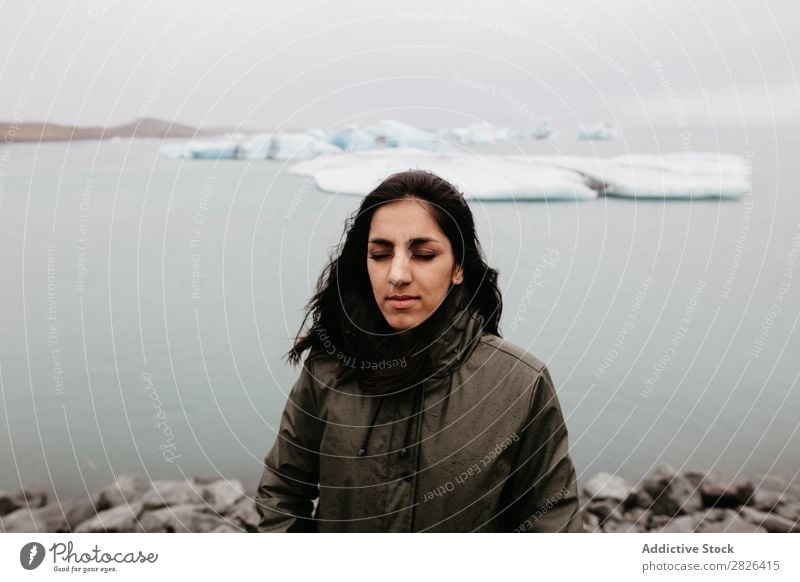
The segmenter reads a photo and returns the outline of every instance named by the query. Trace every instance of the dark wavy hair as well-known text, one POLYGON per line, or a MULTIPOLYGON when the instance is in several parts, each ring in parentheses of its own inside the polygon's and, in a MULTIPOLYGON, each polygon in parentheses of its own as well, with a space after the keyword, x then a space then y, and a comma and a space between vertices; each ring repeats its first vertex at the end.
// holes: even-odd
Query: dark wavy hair
POLYGON ((458 310, 468 308, 477 310, 483 318, 483 331, 500 336, 499 325, 502 309, 502 299, 498 286, 498 272, 485 263, 477 236, 472 213, 461 192, 449 182, 428 171, 410 170, 391 175, 365 197, 358 210, 347 220, 343 239, 319 278, 315 294, 306 306, 304 319, 291 349, 285 356, 293 365, 299 364, 305 351, 317 349, 330 353, 332 346, 335 351, 354 361, 383 362, 406 358, 404 366, 362 371, 355 366, 342 366, 339 377, 354 375, 362 384, 364 391, 383 394, 418 383, 431 371, 425 348, 435 341, 442 328, 458 310), (456 264, 463 268, 463 283, 451 286, 443 303, 426 321, 405 333, 398 333, 388 325, 375 301, 367 268, 368 237, 373 215, 380 206, 406 198, 414 198, 425 201, 439 227, 450 241, 456 264), (312 321, 311 329, 302 333, 310 317, 312 321))

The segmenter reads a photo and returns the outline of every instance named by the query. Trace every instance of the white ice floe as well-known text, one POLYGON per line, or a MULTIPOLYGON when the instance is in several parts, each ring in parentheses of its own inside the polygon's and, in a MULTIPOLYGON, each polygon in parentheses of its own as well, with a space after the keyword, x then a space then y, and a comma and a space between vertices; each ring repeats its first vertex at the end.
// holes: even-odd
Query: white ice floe
POLYGON ((567 156, 479 155, 464 153, 437 154, 413 149, 394 149, 325 156, 299 163, 291 168, 291 173, 313 177, 320 190, 344 194, 365 195, 391 173, 412 169, 427 169, 452 182, 470 199, 492 200, 591 199, 601 195, 653 199, 736 198, 749 191, 748 174, 743 157, 714 153, 651 155, 631 155, 606 158, 567 156))
POLYGON ((626 198, 685 199, 718 198, 737 198, 750 190, 747 166, 741 156, 713 153, 672 153, 660 155, 634 154, 604 158, 571 156, 535 157, 540 163, 547 163, 579 172, 585 176, 601 194, 626 198))
POLYGON ((302 162, 290 168, 292 173, 313 177, 319 189, 331 192, 359 195, 367 194, 391 173, 416 168, 427 169, 452 182, 470 199, 497 200, 576 199, 596 198, 598 192, 587 186, 580 174, 551 165, 543 165, 533 161, 505 156, 476 156, 465 154, 444 155, 412 149, 395 149, 391 150, 373 150, 352 154, 322 157, 302 162))

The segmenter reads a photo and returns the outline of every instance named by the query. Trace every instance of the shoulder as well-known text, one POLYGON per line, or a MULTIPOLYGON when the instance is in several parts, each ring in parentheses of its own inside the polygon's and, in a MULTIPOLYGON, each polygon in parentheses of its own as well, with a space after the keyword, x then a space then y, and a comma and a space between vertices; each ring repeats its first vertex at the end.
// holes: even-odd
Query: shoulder
POLYGON ((482 379, 493 382, 495 386, 502 386, 511 394, 521 398, 523 394, 529 395, 529 403, 527 409, 530 414, 538 414, 546 410, 553 415, 554 423, 563 417, 555 388, 548 366, 542 361, 518 345, 491 334, 484 334, 476 351, 479 376, 483 374, 482 379))
POLYGON ((547 365, 527 350, 514 343, 492 334, 484 334, 462 372, 463 376, 461 380, 466 384, 473 384, 479 393, 485 394, 487 390, 492 392, 492 407, 515 402, 520 405, 514 407, 520 423, 527 422, 532 414, 558 407, 555 388, 547 365))
POLYGON ((338 372, 340 367, 340 361, 322 349, 314 347, 310 349, 308 354, 303 362, 303 371, 312 375, 316 381, 323 385, 327 384, 331 378, 335 376, 338 372))
POLYGON ((488 333, 483 335, 473 355, 487 364, 495 364, 505 368, 518 370, 518 373, 539 375, 546 372, 546 364, 525 349, 503 338, 488 333))
POLYGON ((306 355, 299 367, 299 373, 293 391, 298 399, 302 393, 305 398, 317 399, 328 390, 324 390, 332 386, 338 373, 339 361, 322 351, 312 348, 306 355))
POLYGON ((553 385, 546 364, 525 349, 509 341, 492 334, 483 334, 471 355, 460 371, 463 381, 484 387, 491 387, 497 397, 516 399, 521 398, 527 393, 547 391, 553 385))

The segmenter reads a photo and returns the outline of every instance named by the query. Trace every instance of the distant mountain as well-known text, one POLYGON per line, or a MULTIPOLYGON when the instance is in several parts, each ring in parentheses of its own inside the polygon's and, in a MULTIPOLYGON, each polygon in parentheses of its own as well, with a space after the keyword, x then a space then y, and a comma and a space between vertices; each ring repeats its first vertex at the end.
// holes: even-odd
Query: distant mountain
POLYGON ((138 138, 189 138, 199 136, 219 135, 231 131, 223 128, 209 129, 199 129, 191 126, 178 124, 151 118, 143 118, 127 124, 105 128, 97 127, 74 127, 42 122, 20 123, 0 122, 0 135, 6 138, 5 142, 24 142, 90 140, 137 137, 138 138))

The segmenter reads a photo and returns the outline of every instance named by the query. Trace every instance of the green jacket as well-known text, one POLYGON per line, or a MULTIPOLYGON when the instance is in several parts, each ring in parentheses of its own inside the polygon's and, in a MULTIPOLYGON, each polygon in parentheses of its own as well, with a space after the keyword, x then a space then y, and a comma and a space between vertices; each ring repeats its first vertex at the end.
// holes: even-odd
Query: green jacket
POLYGON ((482 331, 481 315, 464 311, 432 349, 438 373, 422 385, 424 389, 406 390, 387 396, 366 395, 355 380, 335 384, 340 361, 320 350, 310 353, 289 396, 275 443, 267 457, 255 500, 260 518, 259 531, 462 532, 471 531, 582 532, 575 472, 568 450, 567 432, 550 375, 543 363, 517 346, 482 331))

